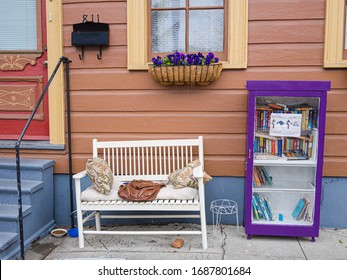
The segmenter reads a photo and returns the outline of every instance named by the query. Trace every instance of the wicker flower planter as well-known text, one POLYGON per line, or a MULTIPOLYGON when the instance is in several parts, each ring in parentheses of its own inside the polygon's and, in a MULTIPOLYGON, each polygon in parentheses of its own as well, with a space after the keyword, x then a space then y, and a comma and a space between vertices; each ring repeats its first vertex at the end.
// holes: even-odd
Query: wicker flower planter
POLYGON ((205 86, 218 79, 220 76, 222 69, 222 63, 214 63, 216 64, 204 65, 196 65, 174 66, 166 66, 168 65, 156 66, 150 63, 148 70, 152 77, 161 84, 166 85, 200 85, 205 86))

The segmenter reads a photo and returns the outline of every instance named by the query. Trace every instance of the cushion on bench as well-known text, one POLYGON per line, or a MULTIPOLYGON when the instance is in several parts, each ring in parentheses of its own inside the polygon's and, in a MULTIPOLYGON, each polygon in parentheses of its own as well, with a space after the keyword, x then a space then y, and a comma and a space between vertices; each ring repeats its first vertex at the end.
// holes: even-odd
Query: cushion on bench
MULTIPOLYGON (((174 199, 180 200, 191 199, 197 198, 198 193, 197 189, 187 187, 176 189, 171 184, 167 184, 166 187, 161 188, 157 196, 157 200, 174 199)), ((95 201, 103 201, 122 200, 118 195, 118 190, 120 186, 124 182, 115 182, 109 194, 103 194, 99 192, 92 186, 89 187, 81 193, 81 201, 86 201, 90 202, 95 201)))

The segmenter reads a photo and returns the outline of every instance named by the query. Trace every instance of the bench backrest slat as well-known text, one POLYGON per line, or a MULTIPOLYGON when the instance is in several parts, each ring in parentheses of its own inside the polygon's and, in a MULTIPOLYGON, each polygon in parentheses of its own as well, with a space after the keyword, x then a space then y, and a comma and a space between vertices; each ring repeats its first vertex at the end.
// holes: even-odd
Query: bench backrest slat
POLYGON ((136 179, 153 180, 165 180, 169 174, 178 169, 182 168, 192 161, 198 158, 203 165, 203 148, 202 135, 195 139, 155 140, 133 141, 114 141, 110 142, 104 141, 100 142, 95 139, 93 141, 93 157, 100 157, 108 162, 116 178, 121 181, 136 179))

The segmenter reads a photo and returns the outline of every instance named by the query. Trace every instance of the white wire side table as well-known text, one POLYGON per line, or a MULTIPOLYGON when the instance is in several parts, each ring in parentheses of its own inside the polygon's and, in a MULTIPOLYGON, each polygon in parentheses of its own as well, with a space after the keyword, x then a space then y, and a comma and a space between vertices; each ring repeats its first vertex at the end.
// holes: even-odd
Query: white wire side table
POLYGON ((235 214, 236 215, 237 229, 239 231, 238 210, 238 206, 236 202, 232 200, 224 199, 218 199, 213 201, 212 200, 210 207, 210 211, 212 212, 213 228, 213 235, 215 235, 217 230, 220 225, 222 215, 231 215, 235 214))

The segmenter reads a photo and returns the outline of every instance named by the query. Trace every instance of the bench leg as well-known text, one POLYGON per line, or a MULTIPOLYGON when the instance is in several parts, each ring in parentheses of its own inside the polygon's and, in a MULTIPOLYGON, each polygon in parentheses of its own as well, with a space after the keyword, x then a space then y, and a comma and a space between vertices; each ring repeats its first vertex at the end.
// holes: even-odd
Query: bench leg
POLYGON ((205 248, 205 251, 208 247, 207 236, 206 223, 201 222, 202 239, 202 246, 204 250, 205 248))
POLYGON ((100 231, 101 229, 100 214, 99 210, 98 212, 97 210, 95 214, 95 219, 96 231, 100 231))
POLYGON ((80 248, 84 248, 84 241, 83 226, 83 222, 82 211, 78 209, 77 210, 77 215, 78 231, 79 247, 80 248))
POLYGON ((206 218, 205 211, 201 209, 200 212, 201 232, 202 230, 202 245, 203 249, 207 249, 208 248, 207 235, 206 218))

